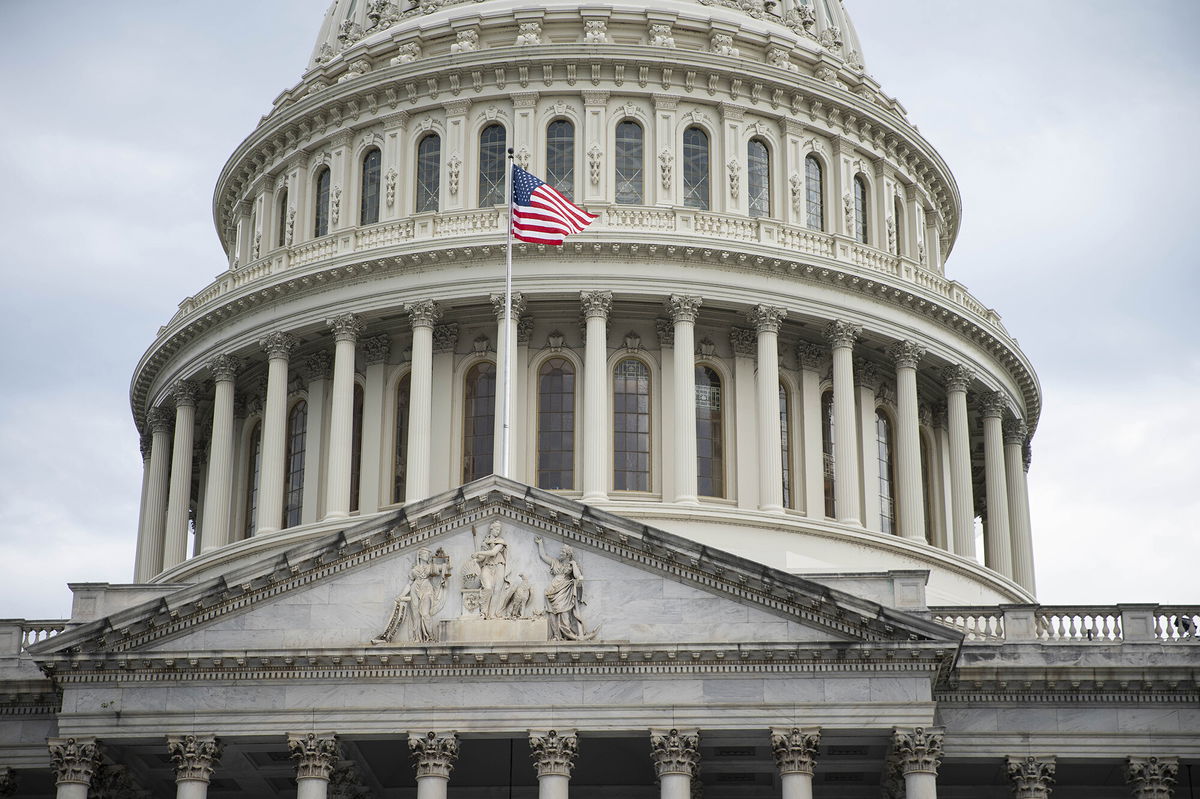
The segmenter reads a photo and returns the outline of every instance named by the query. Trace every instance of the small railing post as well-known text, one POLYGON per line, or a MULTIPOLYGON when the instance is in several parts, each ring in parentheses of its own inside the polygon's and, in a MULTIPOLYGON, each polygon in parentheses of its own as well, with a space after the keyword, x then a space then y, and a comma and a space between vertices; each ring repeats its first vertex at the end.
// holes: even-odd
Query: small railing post
POLYGON ((1156 640, 1155 621, 1157 606, 1153 604, 1118 604, 1122 634, 1124 642, 1146 642, 1156 640))
POLYGON ((1000 606, 1003 618, 1005 637, 1005 642, 1033 642, 1039 640, 1039 632, 1037 628, 1037 605, 1027 604, 1008 604, 1000 606))

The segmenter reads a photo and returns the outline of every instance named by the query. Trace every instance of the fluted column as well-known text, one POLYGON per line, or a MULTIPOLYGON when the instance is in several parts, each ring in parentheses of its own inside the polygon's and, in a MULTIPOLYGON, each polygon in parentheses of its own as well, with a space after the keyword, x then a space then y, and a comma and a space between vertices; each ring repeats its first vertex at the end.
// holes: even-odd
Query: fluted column
POLYGON ((980 409, 983 425, 985 464, 985 485, 987 508, 987 534, 985 538, 986 566, 1007 577, 1013 577, 1011 528, 1008 510, 1007 481, 1003 445, 1002 420, 1006 406, 1003 396, 1000 392, 988 392, 980 398, 980 409))
POLYGON ((812 799, 814 769, 816 764, 815 756, 820 740, 820 729, 815 727, 806 728, 777 728, 771 730, 771 741, 778 769, 781 777, 782 799, 812 799))
MULTIPOLYGON (((325 519, 349 517, 351 502, 353 439, 354 378, 357 339, 365 326, 356 314, 343 314, 327 320, 326 324, 332 329, 335 341, 334 367, 331 403, 329 450, 327 455, 326 502, 325 519)), ((264 463, 266 451, 264 446, 264 463)))
POLYGON ((565 730, 560 732, 550 729, 547 733, 531 732, 529 736, 531 755, 538 777, 539 788, 538 795, 539 799, 568 799, 570 778, 578 751, 578 742, 574 730, 565 730))
POLYGON ((859 446, 860 472, 863 492, 861 509, 863 526, 875 532, 883 532, 881 482, 876 415, 876 401, 882 382, 878 367, 872 362, 859 358, 854 364, 857 419, 856 424, 857 431, 861 431, 861 436, 855 434, 855 445, 859 446))
POLYGON ((859 472, 854 387, 853 347, 863 328, 840 320, 836 320, 828 324, 826 335, 832 347, 833 365, 834 490, 835 494, 835 514, 838 522, 861 525, 859 472))
POLYGON ((176 791, 176 799, 205 799, 210 779, 214 769, 219 763, 222 752, 222 743, 213 735, 187 735, 185 736, 167 736, 168 753, 175 765, 176 791))
POLYGON ((787 313, 785 309, 759 304, 747 316, 757 332, 758 363, 756 377, 759 465, 759 509, 766 511, 781 511, 784 506, 782 487, 782 432, 780 426, 778 332, 787 313))
POLYGON ((257 516, 254 527, 255 535, 277 531, 282 523, 283 498, 285 473, 288 376, 288 366, 290 355, 298 344, 297 338, 288 333, 276 332, 260 340, 260 345, 268 356, 268 378, 262 425, 262 446, 257 516))
POLYGON ((607 321, 612 305, 612 293, 607 291, 583 291, 581 295, 581 304, 586 323, 584 378, 582 458, 582 502, 605 501, 608 497, 607 489, 608 455, 611 440, 608 405, 607 321))
POLYGON ((936 778, 941 759, 944 733, 942 728, 918 728, 912 729, 894 729, 893 734, 893 752, 905 783, 906 799, 936 799, 937 793, 936 778))
POLYGON ((949 432, 951 501, 952 511, 951 527, 954 553, 975 560, 974 509, 971 466, 970 441, 967 410, 967 391, 974 378, 974 371, 962 365, 954 365, 945 368, 943 375, 947 390, 947 417, 949 432))
POLYGON ((1006 760, 1006 771, 1013 785, 1014 799, 1048 799, 1054 780, 1056 765, 1054 756, 1037 757, 1029 756, 1022 758, 1009 756, 1006 760))
POLYGON ((1178 758, 1174 757, 1161 758, 1157 757, 1129 757, 1127 761, 1127 782, 1131 785, 1133 799, 1171 799, 1176 782, 1179 765, 1178 758))
POLYGON ((917 367, 927 350, 914 341, 899 341, 891 347, 889 353, 896 365, 897 408, 896 459, 897 497, 898 501, 897 518, 900 535, 906 539, 926 541, 926 527, 924 495, 926 488, 922 484, 922 467, 920 450, 919 407, 917 387, 917 367))
POLYGON ((333 373, 333 359, 328 351, 317 351, 305 359, 304 368, 307 378, 307 401, 308 407, 305 440, 305 462, 314 466, 306 469, 302 495, 301 524, 312 524, 323 516, 324 485, 321 464, 325 463, 327 444, 325 433, 327 427, 325 423, 330 411, 329 404, 330 386, 333 373))
POLYGON ((336 734, 330 733, 322 734, 308 733, 300 735, 288 734, 287 743, 291 757, 296 761, 297 799, 326 799, 331 774, 340 757, 340 749, 336 734))
POLYGON ((796 353, 801 372, 802 440, 802 449, 804 472, 804 491, 806 515, 810 518, 825 519, 825 500, 824 491, 825 469, 822 432, 820 376, 819 370, 827 355, 826 348, 807 342, 797 344, 796 353))
POLYGON ((358 509, 361 514, 370 514, 378 512, 380 505, 391 501, 382 499, 382 468, 385 452, 391 457, 391 447, 384 444, 382 429, 387 361, 390 355, 390 337, 383 334, 362 340, 365 368, 361 437, 362 441, 359 469, 359 496, 358 509))
POLYGON ((100 752, 98 742, 93 738, 51 738, 47 741, 56 783, 56 799, 87 799, 92 779, 100 764, 100 752))
POLYGON ((449 778, 458 757, 460 748, 458 739, 455 733, 438 733, 431 731, 423 735, 409 735, 409 748, 416 775, 417 789, 417 799, 446 799, 449 778))
POLYGON ((187 558, 188 524, 190 509, 196 398, 198 387, 190 381, 179 381, 172 390, 176 411, 169 494, 166 519, 166 532, 163 561, 164 571, 182 562, 187 558))
POLYGON ((200 549, 203 553, 230 543, 233 471, 235 378, 240 365, 240 359, 229 355, 220 355, 209 361, 208 366, 215 382, 212 431, 209 456, 207 484, 203 512, 204 524, 200 549))
POLYGON ((139 525, 139 547, 136 558, 135 571, 135 582, 144 583, 162 570, 163 555, 170 458, 170 434, 174 415, 165 408, 151 408, 147 415, 147 425, 151 431, 150 460, 146 494, 139 525))
POLYGON ((504 446, 505 423, 507 418, 505 388, 509 350, 507 342, 512 341, 511 353, 514 369, 508 378, 511 382, 508 390, 513 397, 517 397, 517 383, 523 378, 516 372, 518 326, 520 318, 526 308, 526 303, 521 293, 513 292, 511 296, 511 311, 508 315, 508 326, 505 325, 505 298, 503 294, 490 295, 498 326, 497 341, 497 354, 496 393, 494 425, 494 455, 493 472, 501 476, 512 478, 515 419, 508 419, 509 429, 507 453, 504 446))
POLYGON ((675 494, 674 501, 683 504, 698 504, 698 494, 696 427, 695 358, 694 327, 702 301, 700 297, 673 295, 667 303, 673 325, 674 431, 675 494))
POLYGON ((1012 550, 1013 579, 1032 594, 1036 592, 1036 586, 1027 480, 1024 464, 1023 450, 1028 434, 1027 426, 1019 419, 1009 419, 1004 422, 1004 459, 1012 550))
POLYGON ((698 776, 699 764, 699 734, 696 730, 684 731, 671 729, 667 730, 651 730, 651 751, 654 768, 660 784, 660 799, 691 799, 691 781, 698 776))
POLYGON ((430 497, 430 489, 433 371, 433 330, 441 316, 441 311, 434 301, 425 300, 406 306, 413 332, 412 337, 407 459, 405 481, 406 503, 412 503, 430 497))

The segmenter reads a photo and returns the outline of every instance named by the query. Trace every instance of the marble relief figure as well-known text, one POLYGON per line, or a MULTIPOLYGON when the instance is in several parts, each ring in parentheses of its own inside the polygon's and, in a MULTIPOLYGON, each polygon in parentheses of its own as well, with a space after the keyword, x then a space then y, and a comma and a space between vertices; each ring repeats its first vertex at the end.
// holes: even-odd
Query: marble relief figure
POLYGON ((372 644, 391 643, 397 631, 406 620, 411 624, 411 641, 421 643, 436 641, 433 626, 433 617, 440 613, 446 603, 446 584, 451 572, 449 558, 440 548, 435 554, 424 547, 417 552, 417 558, 409 573, 409 582, 397 597, 392 614, 384 631, 372 640, 372 644))
POLYGON ((586 604, 583 599, 583 575, 570 546, 563 545, 557 558, 546 555, 542 537, 535 539, 540 559, 550 568, 551 581, 545 592, 546 602, 546 613, 548 618, 551 638, 555 640, 592 640, 599 630, 587 631, 580 614, 580 606, 586 604))
POLYGON ((471 559, 477 566, 481 589, 480 603, 483 617, 488 620, 504 616, 503 605, 510 591, 510 579, 507 572, 507 543, 502 536, 502 525, 498 522, 493 522, 489 527, 481 548, 471 555, 471 559))

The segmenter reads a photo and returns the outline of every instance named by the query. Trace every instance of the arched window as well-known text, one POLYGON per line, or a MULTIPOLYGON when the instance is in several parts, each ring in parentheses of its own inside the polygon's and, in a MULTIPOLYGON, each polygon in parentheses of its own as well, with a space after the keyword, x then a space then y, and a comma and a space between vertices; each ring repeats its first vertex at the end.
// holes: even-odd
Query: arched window
POLYGON ((540 489, 556 489, 574 489, 575 403, 575 369, 571 362, 561 358, 548 359, 541 367, 538 376, 537 484, 540 489))
POLYGON ((363 444, 362 436, 363 428, 364 393, 362 385, 355 383, 353 394, 351 470, 350 505, 350 511, 358 511, 360 504, 361 470, 361 463, 363 444))
POLYGON ((695 366, 698 495, 716 497, 724 497, 724 483, 722 386, 720 377, 716 371, 706 366, 695 366))
POLYGON ((328 167, 323 167, 316 177, 315 194, 314 237, 320 237, 328 234, 329 230, 330 208, 330 186, 331 172, 328 167))
POLYGON ((479 139, 479 207, 494 206, 505 202, 506 177, 505 173, 506 149, 506 132, 504 126, 497 124, 487 125, 481 132, 479 139))
POLYGON ((496 366, 490 362, 480 362, 471 368, 466 375, 464 389, 463 451, 463 483, 467 483, 493 473, 494 451, 494 435, 496 395, 496 366))
POLYGON ((547 129, 546 158, 546 182, 569 198, 574 198, 575 160, 575 139, 574 126, 570 121, 561 119, 551 122, 547 129))
POLYGON ((927 543, 933 544, 933 513, 931 476, 933 472, 930 449, 926 435, 922 434, 918 437, 920 442, 921 474, 923 493, 923 500, 925 524, 924 536, 927 543))
POLYGON ((770 165, 768 148, 762 139, 751 139, 748 144, 747 181, 748 211, 751 217, 762 217, 770 215, 770 165))
POLYGON ((785 385, 781 382, 779 386, 779 408, 781 437, 782 495, 784 507, 792 507, 790 430, 791 430, 789 393, 785 385))
POLYGON ((613 489, 620 491, 649 491, 651 485, 650 418, 650 371, 642 361, 628 357, 617 364, 613 375, 613 489))
POLYGON ((249 440, 249 452, 247 465, 245 529, 244 538, 250 538, 253 534, 257 518, 258 500, 262 453, 262 426, 260 422, 256 422, 251 432, 249 440))
POLYGON ((821 164, 816 157, 810 155, 805 158, 806 190, 806 206, 807 226, 811 229, 823 231, 825 227, 823 195, 823 172, 821 164))
POLYGON ((868 232, 867 215, 868 211, 867 190, 864 178, 860 175, 856 175, 853 180, 854 188, 854 236, 856 240, 864 244, 868 243, 868 232))
POLYGON ((293 407, 288 417, 287 430, 287 448, 285 464, 285 492, 282 525, 284 529, 300 524, 303 502, 303 492, 305 473, 306 436, 308 411, 306 400, 300 399, 293 407))
POLYGON ((417 148, 415 213, 435 212, 439 209, 440 197, 440 162, 441 158, 440 137, 434 133, 429 133, 420 140, 417 148))
POLYGON ((287 245, 287 233, 289 208, 288 199, 288 191, 285 187, 281 193, 278 205, 277 246, 282 247, 287 245))
POLYGON ((403 376, 397 384, 396 393, 396 406, 395 427, 396 433, 394 471, 393 503, 403 503, 406 498, 406 481, 409 414, 411 387, 411 373, 403 376))
POLYGON ((879 495, 881 519, 881 532, 888 534, 896 534, 894 441, 892 424, 890 419, 881 409, 876 409, 876 430, 879 478, 879 495))
POLYGON ((894 197, 894 213, 895 237, 896 255, 902 255, 905 253, 905 216, 904 205, 899 196, 894 197))
POLYGON ((824 485, 824 495, 825 515, 830 518, 836 518, 835 497, 835 451, 833 405, 833 396, 832 391, 827 391, 822 394, 821 404, 822 426, 822 445, 824 485))
POLYGON ((615 196, 617 204, 642 204, 644 200, 644 155, 643 130, 640 124, 631 120, 626 120, 619 123, 616 128, 615 145, 615 196))
POLYGON ((380 213, 381 165, 381 151, 377 148, 371 148, 362 159, 361 182, 360 224, 365 225, 378 223, 380 213))
POLYGON ((683 196, 685 206, 706 211, 710 206, 709 177, 709 143, 707 134, 701 129, 693 126, 686 129, 683 135, 683 196))

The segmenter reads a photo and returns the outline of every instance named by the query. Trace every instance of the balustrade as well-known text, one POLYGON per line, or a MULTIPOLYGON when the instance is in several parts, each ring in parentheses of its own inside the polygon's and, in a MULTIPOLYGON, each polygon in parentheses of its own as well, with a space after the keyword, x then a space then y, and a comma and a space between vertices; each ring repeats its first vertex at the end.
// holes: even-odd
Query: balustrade
POLYGON ((53 637, 64 631, 67 625, 66 620, 27 620, 22 623, 21 651, 35 644, 53 637))
POLYGON ((934 621, 963 633, 966 641, 972 643, 1002 643, 1014 641, 1036 641, 1052 643, 1093 643, 1106 644, 1136 642, 1190 643, 1200 639, 1200 608, 1157 606, 1126 606, 1104 607, 1069 606, 1002 606, 998 608, 974 607, 938 607, 930 609, 934 621), (1013 634, 1008 619, 1011 614, 1032 615, 1032 629, 1029 635, 1013 634), (1132 611, 1135 618, 1152 618, 1152 630, 1142 633, 1126 631, 1125 620, 1132 611))

